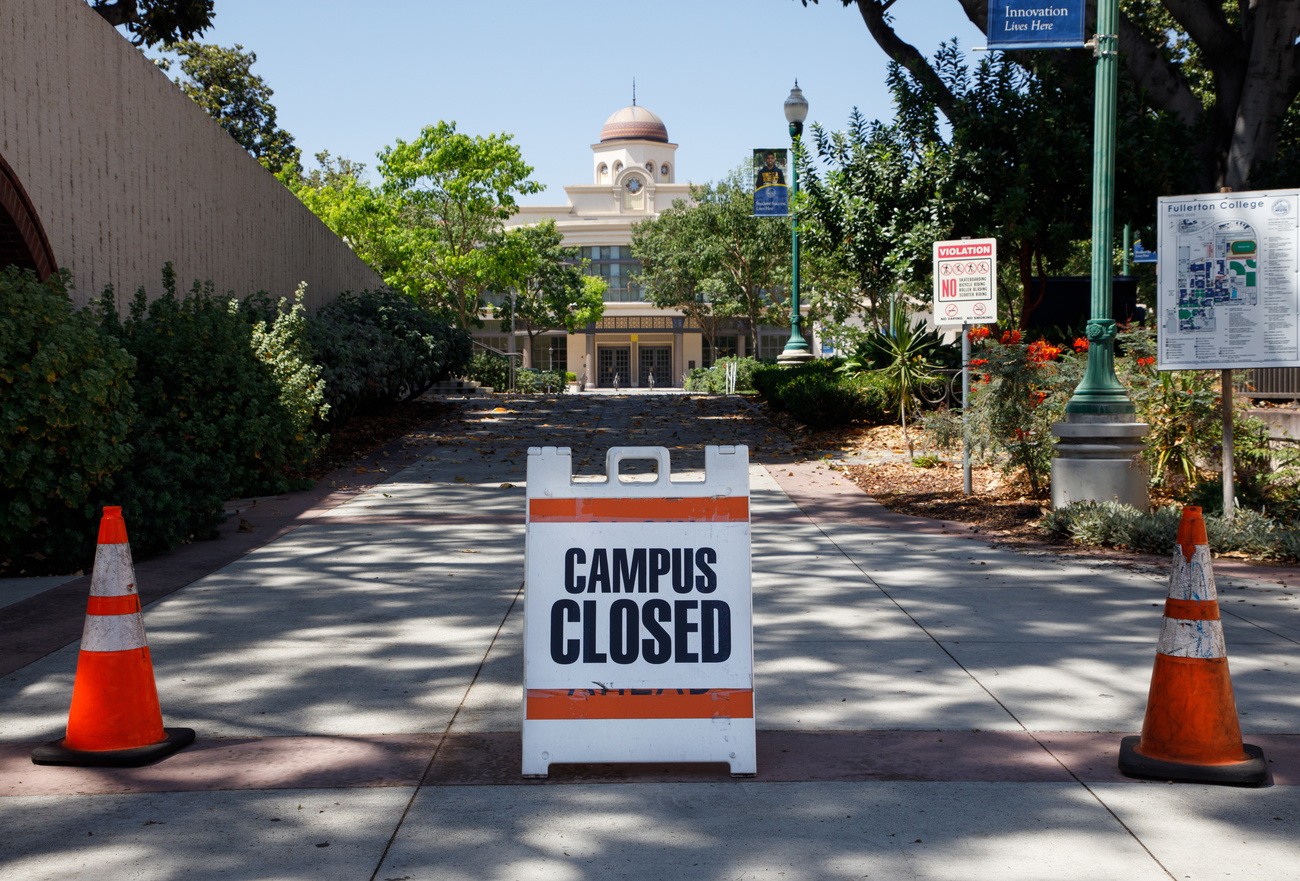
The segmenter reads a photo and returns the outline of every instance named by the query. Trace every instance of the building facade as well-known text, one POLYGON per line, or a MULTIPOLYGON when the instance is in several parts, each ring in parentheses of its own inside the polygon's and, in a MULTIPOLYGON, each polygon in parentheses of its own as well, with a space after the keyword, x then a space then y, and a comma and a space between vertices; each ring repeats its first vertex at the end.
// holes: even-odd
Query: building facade
POLYGON ((553 219, 566 247, 575 247, 589 263, 589 272, 607 280, 604 318, 571 335, 559 330, 539 336, 530 348, 521 333, 513 340, 492 321, 475 336, 483 343, 501 351, 522 353, 524 366, 571 371, 594 387, 681 386, 688 370, 712 364, 715 358, 730 355, 777 357, 788 338, 788 328, 761 328, 759 352, 747 352, 747 330, 739 323, 723 327, 713 351, 696 323, 678 311, 657 308, 646 300, 637 280, 640 268, 630 249, 632 225, 656 217, 679 200, 690 199, 690 184, 677 182, 677 149, 660 117, 634 103, 611 115, 602 127, 599 142, 592 146, 592 183, 565 187, 566 206, 525 206, 505 223, 508 229, 553 219))

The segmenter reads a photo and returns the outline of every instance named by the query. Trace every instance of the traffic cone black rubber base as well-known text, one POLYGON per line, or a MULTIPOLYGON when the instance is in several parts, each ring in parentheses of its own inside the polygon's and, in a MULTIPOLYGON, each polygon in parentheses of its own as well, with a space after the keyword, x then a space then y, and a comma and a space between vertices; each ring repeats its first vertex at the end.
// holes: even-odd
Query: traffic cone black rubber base
POLYGON ((1151 758, 1136 751, 1142 737, 1135 735, 1122 738, 1118 767, 1126 776, 1170 780, 1239 786, 1260 786, 1267 782, 1267 769, 1262 749, 1249 744, 1243 744, 1243 750, 1250 757, 1242 762, 1220 765, 1188 764, 1151 758))
POLYGON ((32 763, 39 765, 52 765, 98 767, 140 767, 160 760, 191 744, 195 739, 195 730, 187 728, 165 728, 164 732, 166 736, 162 741, 144 746, 117 750, 76 750, 66 747, 62 739, 35 748, 32 753, 32 763))

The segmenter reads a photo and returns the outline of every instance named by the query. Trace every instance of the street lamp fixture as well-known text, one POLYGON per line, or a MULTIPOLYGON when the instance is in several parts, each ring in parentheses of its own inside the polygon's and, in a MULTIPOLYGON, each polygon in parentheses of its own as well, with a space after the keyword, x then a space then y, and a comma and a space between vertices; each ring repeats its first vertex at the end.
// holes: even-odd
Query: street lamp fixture
MULTIPOLYGON (((789 340, 778 358, 779 363, 789 366, 805 363, 814 357, 801 332, 802 317, 800 307, 799 258, 798 221, 791 211, 792 236, 791 277, 791 331, 789 340)), ((797 156, 809 105, 796 81, 790 94, 784 101, 784 111, 793 145, 792 160, 790 166, 791 178, 790 205, 796 204, 798 192, 797 156)))

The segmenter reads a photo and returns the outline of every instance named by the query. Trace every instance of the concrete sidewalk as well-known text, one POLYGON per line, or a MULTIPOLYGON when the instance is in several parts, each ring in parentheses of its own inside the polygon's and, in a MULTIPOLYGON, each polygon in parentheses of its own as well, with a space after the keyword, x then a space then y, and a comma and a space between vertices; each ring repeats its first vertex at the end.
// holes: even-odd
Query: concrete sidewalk
POLYGON ((735 399, 666 395, 469 400, 461 417, 365 463, 352 488, 331 477, 316 493, 259 502, 245 513, 253 529, 137 565, 142 592, 154 571, 168 586, 144 614, 166 723, 196 728, 198 743, 153 767, 124 770, 36 767, 30 748, 63 734, 77 655, 85 586, 75 581, 0 609, 27 624, 57 618, 46 633, 0 649, 0 785, 0 878, 9 879, 609 879, 1107 879, 1300 878, 1300 602, 1286 580, 1217 575, 1242 730, 1270 759, 1271 785, 1256 790, 1129 780, 1115 770, 1120 738, 1140 727, 1166 587, 1159 569, 1056 554, 1015 552, 972 539, 968 529, 889 515, 823 464, 795 460, 785 436, 735 399), (675 473, 701 468, 705 444, 748 444, 751 456, 758 777, 731 780, 724 766, 556 766, 545 782, 520 778, 524 462, 528 446, 571 446, 579 473, 600 472, 608 446, 669 446, 675 473))

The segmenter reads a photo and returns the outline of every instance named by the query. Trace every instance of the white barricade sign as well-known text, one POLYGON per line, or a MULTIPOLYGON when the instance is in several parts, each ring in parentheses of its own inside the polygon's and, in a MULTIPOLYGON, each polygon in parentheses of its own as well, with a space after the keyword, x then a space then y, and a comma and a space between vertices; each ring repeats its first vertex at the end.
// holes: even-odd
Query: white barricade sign
POLYGON ((748 453, 745 446, 705 448, 705 480, 672 480, 666 447, 621 447, 608 450, 605 481, 574 481, 569 448, 530 448, 527 471, 527 501, 523 729, 523 775, 546 777, 550 763, 655 762, 727 762, 733 775, 756 774, 753 680, 748 453), (659 465, 653 480, 629 480, 618 472, 622 461, 653 458, 659 465))

